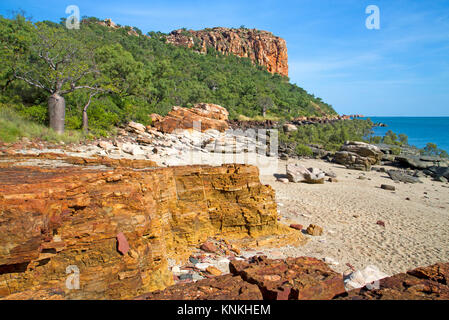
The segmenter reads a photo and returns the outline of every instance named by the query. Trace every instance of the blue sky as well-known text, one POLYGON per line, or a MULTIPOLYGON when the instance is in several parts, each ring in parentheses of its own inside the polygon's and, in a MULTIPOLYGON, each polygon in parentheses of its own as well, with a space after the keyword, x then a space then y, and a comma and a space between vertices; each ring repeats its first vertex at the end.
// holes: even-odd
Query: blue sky
POLYGON ((255 28, 269 31, 286 39, 288 48, 290 79, 295 83, 329 103, 341 114, 359 113, 372 116, 449 116, 449 0, 404 1, 400 0, 374 1, 354 0, 307 0, 287 1, 275 0, 241 1, 228 0, 220 2, 206 1, 172 1, 135 0, 81 1, 77 0, 61 1, 2 0, 0 4, 0 14, 8 16, 12 10, 22 9, 36 21, 45 19, 55 21, 68 16, 64 9, 69 5, 77 5, 80 9, 81 16, 94 16, 102 19, 109 18, 122 25, 136 26, 144 32, 153 31, 167 32, 184 27, 195 30, 214 26, 255 28), (365 26, 366 15, 365 8, 369 5, 377 5, 380 10, 380 30, 368 30, 365 26))

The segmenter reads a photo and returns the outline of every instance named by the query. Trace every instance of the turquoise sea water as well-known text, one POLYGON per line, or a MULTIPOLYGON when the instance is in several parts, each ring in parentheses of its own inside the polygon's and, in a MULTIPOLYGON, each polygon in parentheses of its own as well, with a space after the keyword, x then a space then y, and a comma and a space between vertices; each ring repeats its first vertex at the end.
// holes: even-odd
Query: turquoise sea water
POLYGON ((375 123, 379 122, 387 124, 387 127, 377 127, 373 128, 374 131, 374 135, 383 136, 388 130, 392 130, 394 133, 398 134, 402 133, 407 135, 409 138, 409 144, 417 147, 422 148, 429 142, 435 143, 439 148, 449 152, 449 117, 368 117, 375 123))

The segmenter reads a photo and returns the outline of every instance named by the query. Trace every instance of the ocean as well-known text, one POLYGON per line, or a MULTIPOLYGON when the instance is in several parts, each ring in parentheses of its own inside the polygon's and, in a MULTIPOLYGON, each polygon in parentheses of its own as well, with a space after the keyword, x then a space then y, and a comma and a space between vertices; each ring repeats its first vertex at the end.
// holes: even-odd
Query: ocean
POLYGON ((387 125, 387 127, 373 127, 374 135, 380 136, 384 136, 387 131, 391 130, 398 135, 398 134, 402 133, 407 135, 409 145, 413 145, 419 148, 423 148, 429 142, 436 144, 438 148, 442 149, 449 152, 449 117, 366 117, 369 118, 375 123, 381 122, 387 125))

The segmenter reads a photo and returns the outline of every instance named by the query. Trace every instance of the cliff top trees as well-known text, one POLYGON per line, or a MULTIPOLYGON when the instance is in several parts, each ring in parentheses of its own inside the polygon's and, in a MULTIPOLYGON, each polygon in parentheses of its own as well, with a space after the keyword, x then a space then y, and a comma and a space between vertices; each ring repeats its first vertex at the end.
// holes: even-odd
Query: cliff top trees
POLYGON ((164 35, 160 33, 149 33, 151 37, 130 35, 125 28, 114 29, 98 23, 98 19, 86 18, 81 21, 79 30, 67 30, 63 23, 42 22, 34 24, 21 17, 12 20, 0 18, 0 57, 2 64, 0 71, 0 101, 17 107, 17 111, 28 116, 34 110, 38 111, 39 117, 30 117, 42 124, 48 124, 48 98, 57 92, 60 98, 64 97, 66 117, 65 127, 69 129, 82 129, 82 111, 97 88, 105 90, 93 95, 85 115, 89 114, 90 132, 106 136, 113 126, 131 120, 145 123, 151 113, 165 114, 175 105, 187 107, 199 102, 216 103, 227 108, 232 119, 241 116, 258 117, 264 111, 259 99, 270 96, 272 103, 265 106, 268 117, 286 118, 318 114, 318 108, 330 114, 336 113, 332 108, 285 79, 254 66, 249 59, 223 55, 211 48, 211 54, 199 54, 190 49, 166 44, 164 35), (55 62, 62 60, 57 66, 55 62))

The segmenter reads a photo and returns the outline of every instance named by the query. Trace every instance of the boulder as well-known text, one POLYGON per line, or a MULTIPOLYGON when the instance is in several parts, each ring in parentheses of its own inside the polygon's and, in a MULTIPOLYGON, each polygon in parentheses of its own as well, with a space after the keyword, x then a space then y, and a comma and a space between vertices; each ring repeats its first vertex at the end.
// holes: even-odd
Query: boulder
POLYGON ((212 253, 216 253, 218 250, 218 249, 215 245, 215 244, 210 241, 205 241, 200 247, 200 249, 206 252, 212 253))
POLYGON ((380 271, 377 266, 370 265, 365 268, 366 269, 355 271, 346 276, 344 281, 346 290, 350 291, 349 290, 361 288, 367 285, 370 286, 370 285, 374 287, 376 283, 372 283, 382 279, 388 277, 388 275, 380 271))
POLYGON ((418 178, 410 175, 402 171, 396 170, 388 170, 387 172, 390 177, 393 181, 397 181, 407 183, 422 183, 422 181, 418 178))
POLYGON ((344 165, 348 168, 353 169, 367 171, 371 170, 371 166, 380 163, 383 154, 379 148, 373 145, 368 144, 363 142, 346 142, 334 156, 334 161, 340 164, 344 165))
POLYGON ((113 147, 112 143, 105 141, 101 141, 98 143, 98 147, 99 147, 105 150, 109 150, 109 149, 113 148, 113 147))
POLYGON ((314 224, 311 224, 307 227, 306 232, 308 234, 314 236, 321 236, 323 234, 323 230, 322 227, 319 226, 314 224))
POLYGON ((432 166, 427 169, 431 174, 434 178, 443 177, 447 179, 449 179, 449 168, 447 167, 442 167, 432 166))
POLYGON ((289 299, 290 300, 323 300, 330 299, 345 291, 343 281, 342 275, 331 270, 326 263, 315 258, 304 257, 294 258, 288 258, 284 260, 272 260, 262 256, 253 258, 249 262, 236 260, 232 261, 230 265, 230 270, 232 274, 239 275, 247 282, 256 284, 259 288, 265 300, 289 299))
POLYGON ((290 132, 297 131, 298 129, 295 125, 287 123, 288 124, 284 124, 283 128, 285 132, 290 132))
POLYGON ((369 144, 364 142, 352 141, 347 141, 340 149, 340 151, 346 151, 355 153, 362 157, 364 157, 369 158, 372 162, 372 164, 376 164, 380 161, 382 156, 382 152, 379 148, 374 145, 369 144))
POLYGON ((156 119, 152 124, 159 131, 167 133, 171 133, 178 129, 180 130, 193 129, 196 124, 194 123, 201 123, 201 127, 199 129, 203 132, 211 129, 223 132, 229 128, 227 121, 228 117, 228 111, 223 107, 213 104, 201 103, 195 105, 192 109, 177 107, 173 107, 171 111, 162 119, 156 119))
POLYGON ((134 156, 143 155, 145 155, 145 151, 141 149, 138 145, 130 144, 132 143, 122 144, 122 151, 126 153, 130 154, 134 156))
POLYGON ((206 271, 210 274, 214 276, 220 276, 222 273, 219 269, 213 266, 210 266, 206 268, 206 271))
POLYGON ((301 165, 297 164, 288 164, 286 168, 286 173, 287 177, 290 182, 304 182, 312 184, 320 184, 324 183, 325 173, 319 169, 315 168, 311 168, 307 169, 307 168, 301 165))
POLYGON ((448 167, 445 159, 435 156, 410 155, 403 155, 399 156, 396 156, 396 161, 405 166, 410 168, 423 170, 428 169, 432 167, 443 167, 447 168, 448 167))
POLYGON ((352 290, 337 297, 335 299, 352 300, 449 300, 449 263, 438 263, 427 267, 422 267, 381 279, 377 282, 361 288, 352 290))
POLYGON ((136 133, 137 134, 143 133, 146 131, 146 127, 142 124, 131 121, 132 122, 129 122, 126 128, 127 131, 136 133))

